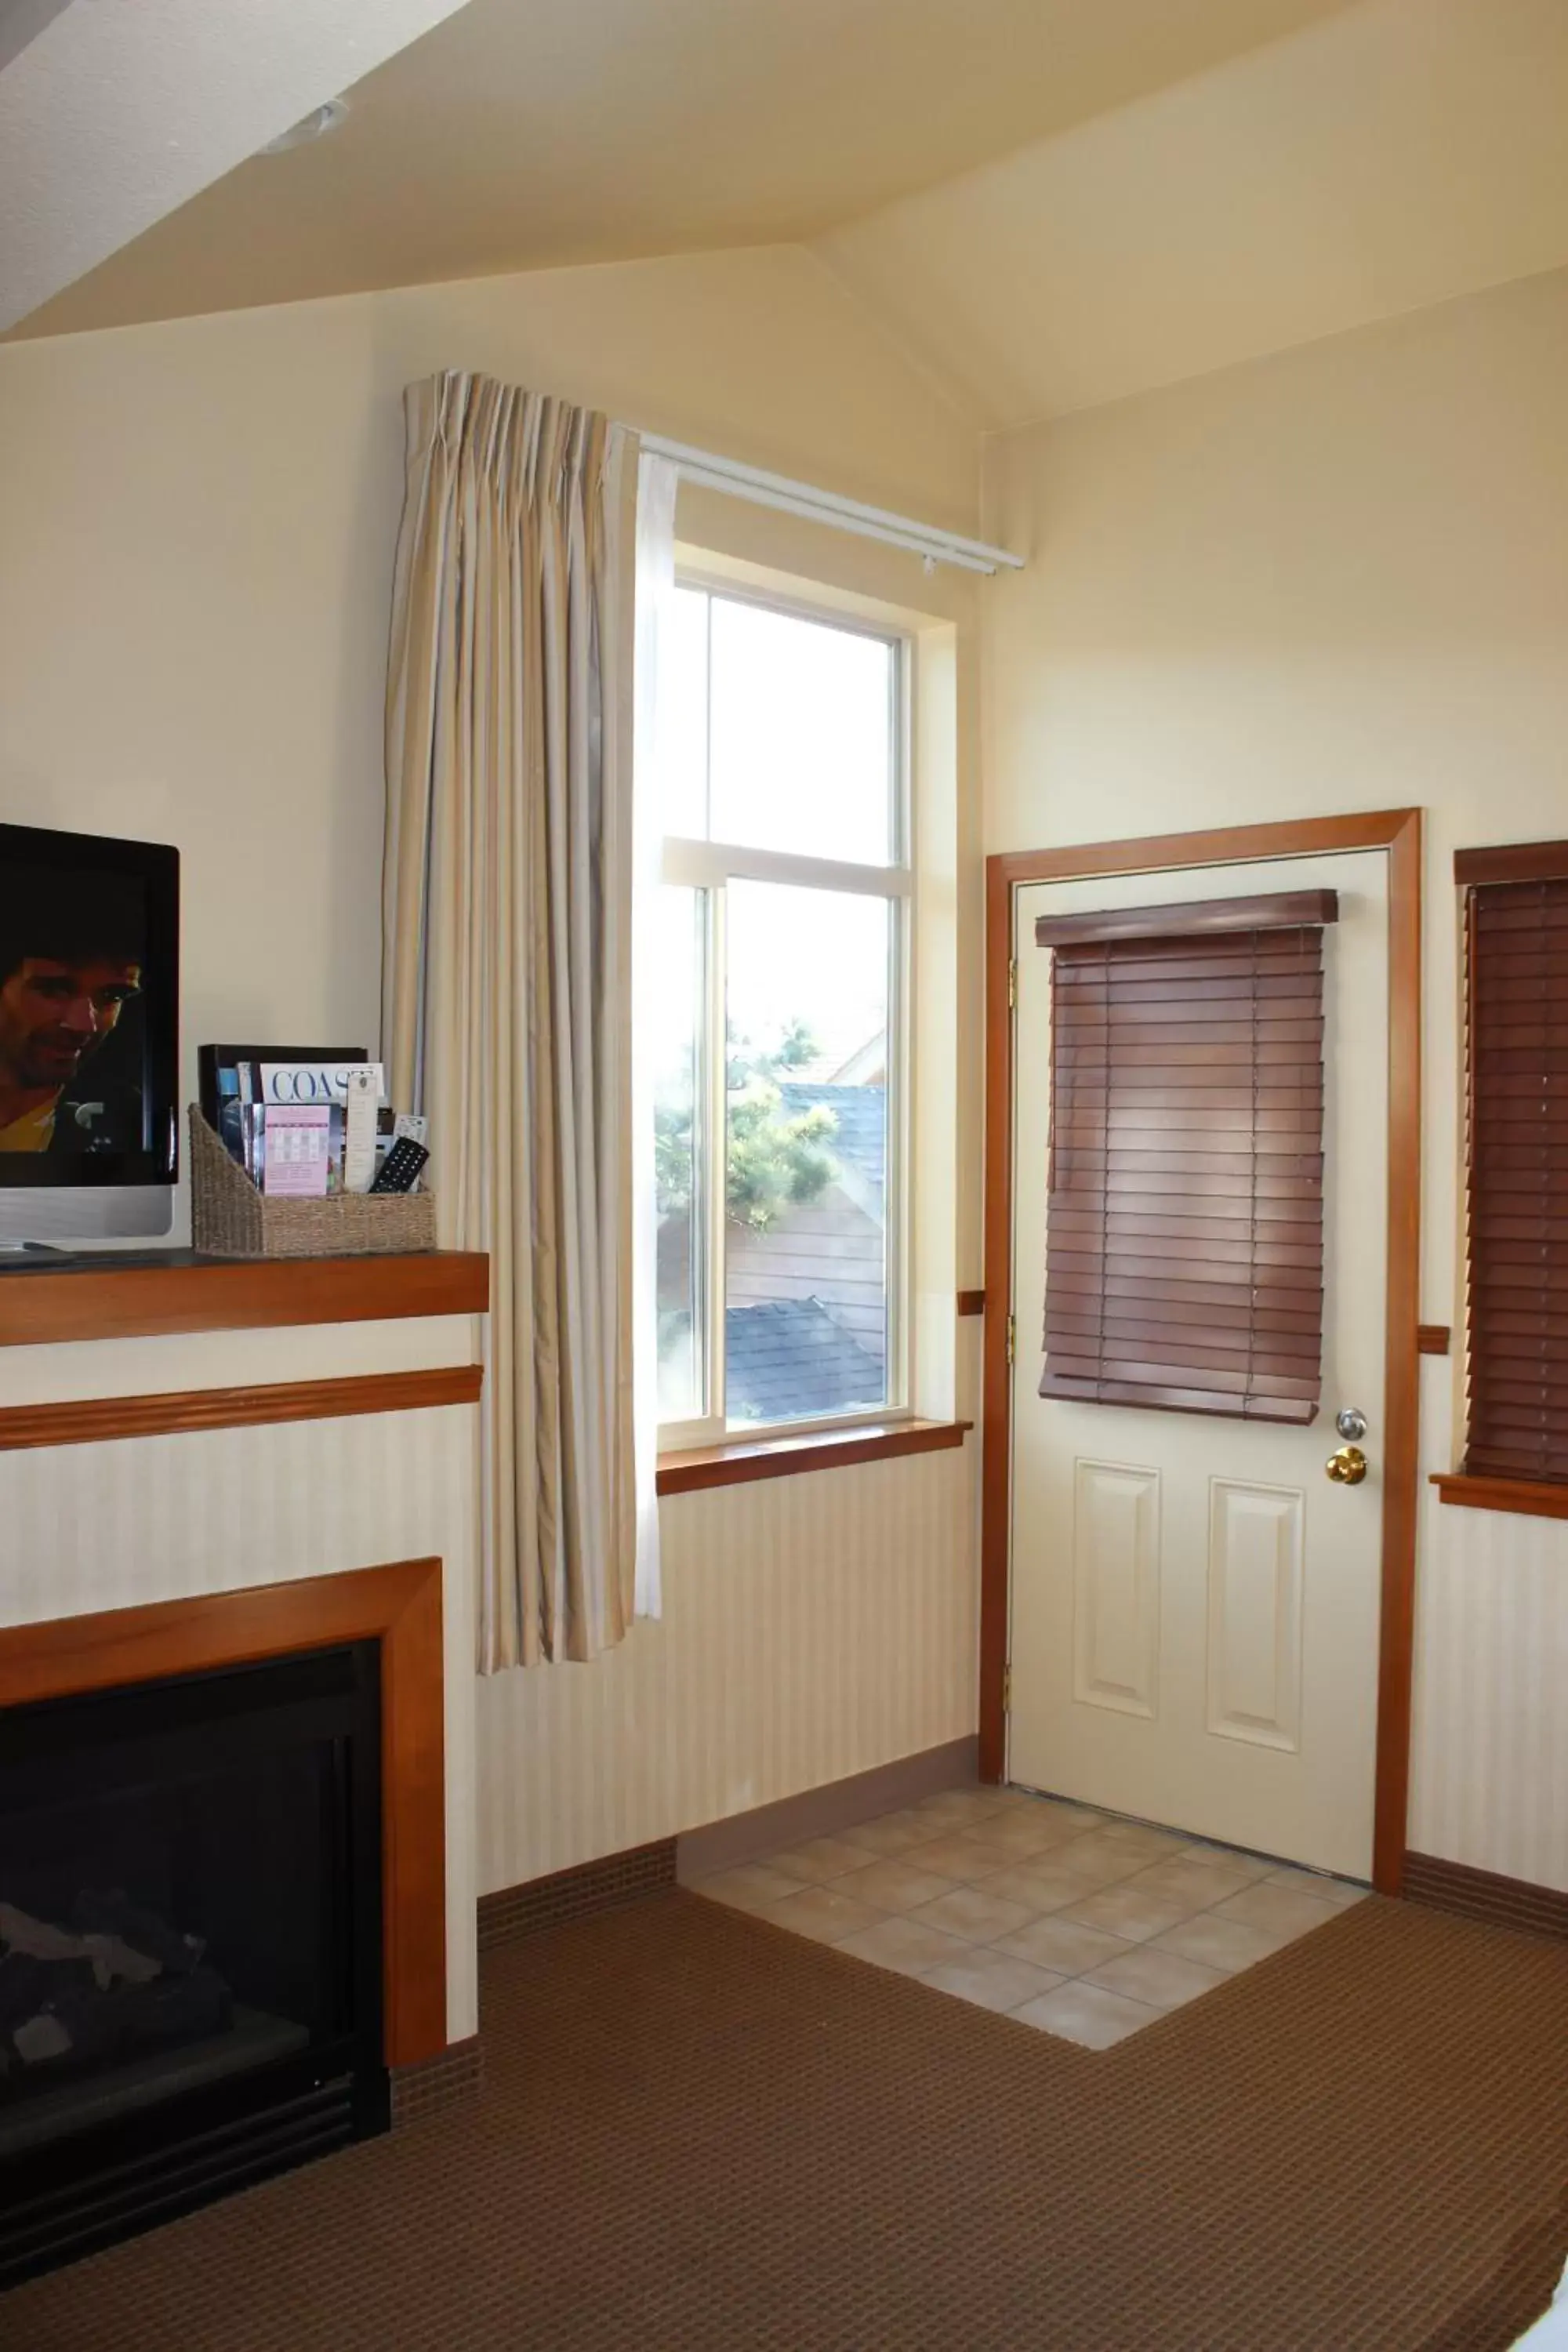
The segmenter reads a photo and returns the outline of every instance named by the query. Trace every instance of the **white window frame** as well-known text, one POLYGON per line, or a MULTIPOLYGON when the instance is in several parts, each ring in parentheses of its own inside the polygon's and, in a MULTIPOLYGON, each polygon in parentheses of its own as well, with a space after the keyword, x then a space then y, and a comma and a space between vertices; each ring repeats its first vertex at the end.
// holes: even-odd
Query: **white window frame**
POLYGON ((873 639, 892 650, 889 722, 892 782, 889 864, 868 865, 675 835, 662 839, 661 881, 696 890, 706 911, 700 1099, 693 1125, 702 1142, 693 1203, 701 1205, 700 1286, 707 1414, 659 1424, 661 1454, 708 1445, 766 1441, 908 1422, 915 1391, 910 1282, 914 1227, 912 1155, 910 1149, 917 883, 913 859, 915 834, 911 755, 914 642, 907 632, 852 619, 830 605, 756 591, 682 565, 676 585, 873 639), (725 1415, 726 1222, 723 1206, 727 1141, 728 1056, 725 940, 729 883, 739 879, 883 898, 889 905, 884 1259, 887 1299, 886 1402, 859 1410, 777 1422, 730 1422, 725 1415))

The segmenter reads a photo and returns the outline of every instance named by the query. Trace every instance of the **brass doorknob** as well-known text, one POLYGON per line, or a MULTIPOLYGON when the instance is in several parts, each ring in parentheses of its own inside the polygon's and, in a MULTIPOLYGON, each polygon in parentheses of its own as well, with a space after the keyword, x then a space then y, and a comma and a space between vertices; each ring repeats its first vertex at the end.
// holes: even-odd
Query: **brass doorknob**
POLYGON ((1346 1486, 1359 1485, 1366 1478, 1368 1467, 1367 1456, 1355 1444, 1343 1444, 1329 1456, 1325 1465, 1326 1475, 1331 1482, 1346 1486))

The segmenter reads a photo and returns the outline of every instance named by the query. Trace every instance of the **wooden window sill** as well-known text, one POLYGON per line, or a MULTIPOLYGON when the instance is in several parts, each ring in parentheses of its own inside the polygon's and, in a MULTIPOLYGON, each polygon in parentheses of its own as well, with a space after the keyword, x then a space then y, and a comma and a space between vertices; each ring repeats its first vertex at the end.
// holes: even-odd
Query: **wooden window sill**
POLYGON ((943 1422, 913 1420, 770 1438, 732 1439, 719 1444, 662 1454, 658 1465, 657 1491, 662 1496, 956 1447, 973 1424, 966 1421, 943 1422))
POLYGON ((1431 1478, 1444 1504, 1552 1518, 1568 1518, 1568 1486, 1498 1478, 1470 1476, 1459 1474, 1434 1474, 1431 1478))

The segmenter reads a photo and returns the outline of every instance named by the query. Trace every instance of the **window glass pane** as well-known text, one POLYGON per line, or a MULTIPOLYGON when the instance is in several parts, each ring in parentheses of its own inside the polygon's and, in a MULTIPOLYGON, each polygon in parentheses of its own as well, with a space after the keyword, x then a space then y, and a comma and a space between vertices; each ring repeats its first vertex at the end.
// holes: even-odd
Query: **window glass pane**
POLYGON ((726 1412, 730 1423, 779 1422, 879 1405, 888 1401, 888 1062, 890 902, 883 899, 735 880, 727 893, 726 1412))
POLYGON ((655 1028, 658 1043, 655 1090, 659 1418, 671 1421, 699 1417, 705 1411, 701 1116, 701 1002, 703 991, 703 895, 689 888, 666 887, 658 890, 655 912, 655 954, 650 960, 658 992, 655 1028))
POLYGON ((710 752, 711 838, 741 845, 873 864, 888 864, 893 856, 892 647, 885 641, 716 596, 711 601, 711 734, 710 752))
POLYGON ((658 660, 658 685, 662 793, 665 803, 660 820, 664 831, 673 835, 699 839, 708 835, 708 640, 710 599, 704 591, 679 588, 674 595, 668 642, 661 633, 658 660))

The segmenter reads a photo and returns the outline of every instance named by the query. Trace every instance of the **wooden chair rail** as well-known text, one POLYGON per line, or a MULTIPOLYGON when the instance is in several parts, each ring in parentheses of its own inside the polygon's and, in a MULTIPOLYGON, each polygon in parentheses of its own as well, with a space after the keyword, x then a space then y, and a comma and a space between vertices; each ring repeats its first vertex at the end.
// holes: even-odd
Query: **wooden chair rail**
POLYGON ((1453 1474, 1433 1474, 1430 1480, 1445 1505, 1549 1518, 1568 1518, 1568 1486, 1453 1474))
POLYGON ((195 1391, 55 1402, 37 1405, 0 1408, 0 1451, 77 1444, 235 1427, 353 1416, 475 1403, 481 1394, 482 1366, 468 1364, 310 1381, 211 1388, 195 1391))

